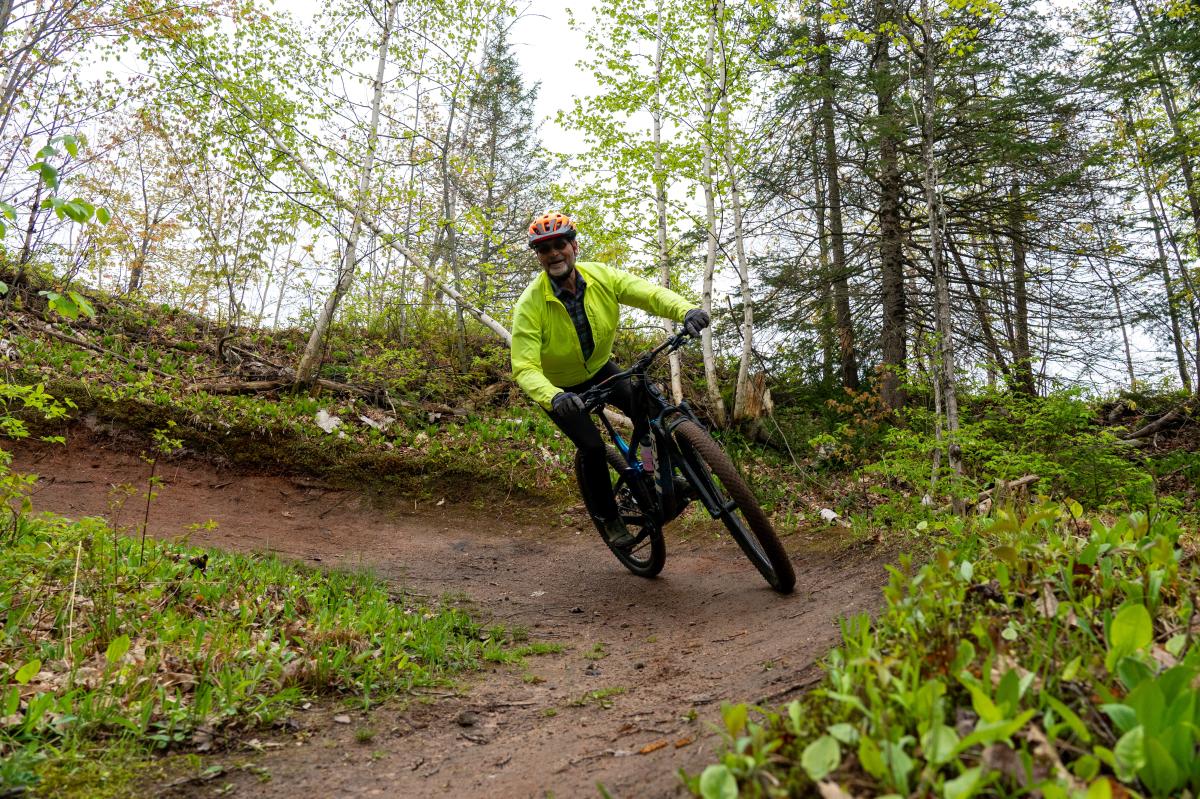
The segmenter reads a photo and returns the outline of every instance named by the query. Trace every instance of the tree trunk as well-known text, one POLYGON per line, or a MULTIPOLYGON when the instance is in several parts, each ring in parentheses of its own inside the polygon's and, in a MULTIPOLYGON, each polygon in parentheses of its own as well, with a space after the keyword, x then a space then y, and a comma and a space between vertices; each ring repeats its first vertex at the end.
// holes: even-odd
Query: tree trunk
MULTIPOLYGON (((834 381, 834 377, 840 366, 840 353, 836 337, 836 325, 831 292, 828 282, 823 279, 818 316, 819 332, 822 351, 822 384, 830 388, 834 381)), ((822 278, 829 274, 830 264, 828 230, 825 217, 826 199, 823 171, 823 159, 817 151, 820 135, 819 131, 820 121, 815 121, 813 133, 812 175, 816 205, 815 210, 818 241, 818 265, 822 278)))
POLYGON ((1185 190, 1192 218, 1194 243, 1200 246, 1200 188, 1195 184, 1192 162, 1189 152, 1193 141, 1182 127, 1175 101, 1175 91, 1168 79, 1170 72, 1144 19, 1142 11, 1137 0, 1130 0, 1130 4, 1148 46, 1153 52, 1154 73, 1158 83, 1162 106, 1171 128, 1179 158, 1180 173, 1184 180, 1185 190))
POLYGON ((1020 182, 1014 179, 1011 184, 1009 194, 1009 234, 1012 246, 1013 264, 1014 334, 1013 371, 1016 383, 1015 388, 1029 396, 1034 396, 1036 392, 1032 368, 1032 361, 1029 338, 1028 295, 1026 281, 1026 247, 1024 237, 1024 212, 1020 182))
MULTIPOLYGON (((666 173, 663 165, 661 133, 662 121, 662 99, 661 94, 663 54, 663 34, 662 30, 663 2, 659 0, 657 12, 655 67, 655 92, 652 122, 654 173, 653 177, 657 217, 658 259, 662 285, 669 289, 671 285, 671 280, 667 234, 667 221, 666 202, 667 196, 666 173)), ((676 403, 682 402, 683 394, 680 357, 678 352, 673 352, 669 357, 672 395, 676 403)), ((669 320, 663 320, 664 333, 671 335, 673 326, 669 320)))
POLYGON ((314 325, 297 369, 297 382, 303 385, 311 384, 319 366, 324 340, 340 301, 351 285, 356 264, 358 239, 362 228, 377 144, 380 109, 384 87, 383 79, 387 60, 387 53, 399 0, 390 0, 387 7, 381 38, 377 68, 374 85, 366 152, 364 156, 346 249, 337 281, 314 325))
POLYGON ((743 211, 738 176, 738 169, 733 152, 732 139, 733 132, 729 128, 729 110, 726 105, 723 115, 724 160, 729 179, 734 221, 734 236, 742 306, 742 320, 741 327, 742 349, 735 391, 733 418, 739 421, 754 421, 750 414, 753 408, 763 407, 761 403, 751 401, 747 396, 753 389, 750 380, 750 366, 753 355, 753 298, 750 284, 748 262, 745 251, 743 211))
POLYGON ((931 263, 935 286, 936 321, 940 354, 940 385, 946 419, 947 453, 949 465, 955 477, 955 484, 951 489, 953 506, 956 513, 963 513, 963 501, 958 495, 958 486, 963 470, 960 446, 958 442, 959 421, 956 390, 955 352, 948 281, 942 255, 942 230, 939 179, 935 153, 935 95, 932 21, 928 0, 921 0, 921 11, 923 47, 923 76, 922 99, 924 108, 922 146, 924 166, 925 194, 929 225, 931 263))
POLYGON ((985 345, 992 359, 992 364, 989 364, 989 386, 991 382, 991 376, 994 371, 993 365, 1007 378, 1011 378, 1011 372, 999 343, 996 339, 992 327, 991 317, 984 301, 975 288, 975 283, 971 278, 967 270, 966 265, 951 236, 947 234, 945 242, 947 251, 954 260, 979 322, 985 345))
POLYGON ((842 384, 846 389, 857 390, 860 386, 853 324, 849 299, 848 276, 843 228, 838 153, 834 127, 832 61, 827 42, 821 3, 817 2, 814 15, 815 43, 817 48, 820 80, 822 92, 820 113, 823 125, 831 252, 834 273, 830 276, 838 331, 842 384))
POLYGON ((898 409, 905 405, 904 368, 907 357, 907 309, 905 300, 901 202, 902 183, 898 155, 899 122, 895 100, 895 83, 889 49, 891 37, 880 27, 891 22, 892 7, 889 3, 876 0, 876 43, 874 73, 879 122, 878 127, 880 163, 879 190, 879 214, 882 311, 883 316, 881 337, 882 353, 881 397, 889 408, 898 409))
POLYGON ((1165 289, 1170 326, 1178 373, 1183 387, 1189 393, 1194 390, 1186 358, 1182 329, 1179 316, 1178 299, 1173 283, 1164 246, 1161 228, 1158 217, 1154 210, 1151 197, 1147 196, 1152 218, 1152 224, 1155 236, 1160 273, 1165 289))
MULTIPOLYGON (((706 258, 702 289, 702 308, 711 315, 715 316, 713 306, 713 279, 716 265, 719 234, 715 203, 716 180, 713 154, 712 135, 716 102, 715 97, 719 90, 723 91, 723 86, 714 86, 713 67, 715 56, 716 30, 717 20, 711 14, 708 20, 708 37, 705 59, 705 87, 704 120, 701 131, 702 166, 706 216, 706 258)), ((711 325, 702 332, 701 342, 709 410, 713 422, 718 428, 727 425, 727 414, 721 394, 715 363, 711 325)))
POLYGON ((1160 192, 1155 188, 1154 197, 1158 207, 1158 218, 1166 234, 1165 239, 1169 243, 1184 289, 1182 293, 1188 300, 1187 306, 1192 324, 1194 366, 1197 374, 1196 390, 1200 392, 1200 292, 1188 269, 1176 236, 1172 230, 1168 212, 1160 192))

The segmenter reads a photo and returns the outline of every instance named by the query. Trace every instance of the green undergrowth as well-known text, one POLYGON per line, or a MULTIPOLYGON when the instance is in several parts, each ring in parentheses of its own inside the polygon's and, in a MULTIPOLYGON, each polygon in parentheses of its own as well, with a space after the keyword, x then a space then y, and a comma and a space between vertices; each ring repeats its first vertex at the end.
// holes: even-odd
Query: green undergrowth
POLYGON ((154 431, 169 428, 186 452, 261 471, 275 470, 322 477, 336 484, 394 494, 440 498, 449 495, 463 501, 535 498, 557 500, 564 497, 573 482, 568 445, 538 409, 520 406, 464 415, 412 411, 390 414, 357 398, 299 394, 228 395, 188 389, 187 384, 96 357, 90 368, 103 370, 76 375, 68 364, 94 355, 54 340, 21 339, 22 361, 17 382, 39 381, 50 394, 70 401, 74 407, 67 419, 29 422, 36 431, 62 433, 70 420, 88 418, 93 426, 132 433, 149 440, 154 431), (319 426, 318 414, 337 421, 331 433, 319 426))
POLYGON ((1188 396, 1177 391, 1122 393, 1104 399, 1083 397, 1078 391, 1061 390, 1039 398, 978 387, 961 395, 961 427, 954 440, 961 453, 963 472, 959 477, 949 469, 944 430, 939 441, 936 413, 915 395, 903 412, 890 412, 873 392, 845 392, 845 396, 827 401, 821 428, 783 413, 782 427, 792 433, 792 448, 811 468, 804 481, 855 527, 873 526, 907 534, 921 522, 932 523, 956 495, 972 508, 1002 484, 1030 476, 1034 481, 1025 489, 1031 495, 1072 496, 1089 511, 1112 514, 1155 506, 1193 525, 1200 517, 1200 429, 1191 418, 1150 439, 1126 440, 1123 436, 1179 406, 1188 396))
POLYGON ((0 785, 14 790, 26 786, 45 795, 63 795, 80 774, 90 775, 77 795, 97 795, 133 779, 153 752, 213 750, 238 733, 281 721, 298 703, 323 695, 362 708, 424 686, 447 685, 457 674, 489 662, 518 661, 521 655, 504 629, 484 629, 453 605, 396 592, 370 574, 310 569, 269 556, 239 555, 120 535, 98 519, 68 520, 12 512, 2 515, 0 557, 0 785))
POLYGON ((874 621, 862 615, 842 623, 842 643, 824 660, 822 684, 784 708, 723 707, 727 749, 701 773, 686 778, 692 793, 708 798, 808 796, 839 797, 888 796, 1097 798, 1127 796, 1182 797, 1200 795, 1200 653, 1195 602, 1200 585, 1195 540, 1169 514, 1134 512, 1109 521, 1083 520, 1079 503, 1046 504, 1021 515, 1001 510, 988 519, 950 525, 948 542, 920 566, 903 557, 884 591, 885 605, 874 621))

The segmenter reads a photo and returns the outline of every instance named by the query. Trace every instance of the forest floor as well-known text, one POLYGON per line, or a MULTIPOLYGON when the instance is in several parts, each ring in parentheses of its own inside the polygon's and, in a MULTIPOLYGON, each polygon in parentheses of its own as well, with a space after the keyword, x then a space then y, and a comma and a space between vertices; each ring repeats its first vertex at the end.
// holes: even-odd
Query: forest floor
MULTIPOLYGON (((697 772, 718 755, 721 702, 785 703, 819 678, 815 663, 838 639, 838 619, 877 607, 890 553, 876 543, 849 540, 849 531, 839 527, 802 529, 784 539, 797 569, 797 591, 787 598, 771 592, 727 536, 719 536, 709 524, 678 522, 668 529, 668 566, 654 581, 631 576, 605 549, 577 507, 574 514, 514 501, 501 510, 457 505, 453 496, 413 505, 331 488, 318 481, 228 470, 195 460, 159 465, 163 483, 149 513, 148 533, 160 537, 188 536, 193 544, 250 552, 270 552, 325 567, 370 569, 406 592, 461 602, 481 623, 528 630, 530 641, 559 645, 561 651, 527 658, 524 666, 496 666, 465 677, 458 690, 435 691, 361 713, 334 701, 316 702, 280 728, 220 740, 198 770, 147 787, 147 796, 195 797, 230 791, 240 796, 433 796, 568 797, 600 795, 599 784, 613 797, 664 797, 684 794, 678 771, 697 772)), ((14 469, 41 475, 33 496, 35 509, 70 516, 111 515, 112 485, 145 486, 149 466, 118 443, 79 429, 66 445, 17 444, 14 469)), ((143 508, 130 499, 119 522, 139 524, 143 508)))

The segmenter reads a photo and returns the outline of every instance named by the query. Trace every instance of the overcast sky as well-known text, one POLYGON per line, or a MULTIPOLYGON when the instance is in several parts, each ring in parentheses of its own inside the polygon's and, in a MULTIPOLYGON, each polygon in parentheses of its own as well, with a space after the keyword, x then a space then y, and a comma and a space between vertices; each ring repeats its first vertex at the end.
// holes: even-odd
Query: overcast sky
MULTIPOLYGON (((557 152, 576 152, 582 149, 582 139, 577 133, 564 131, 552 121, 556 113, 571 107, 573 97, 591 94, 596 85, 590 73, 579 68, 577 63, 587 55, 583 30, 571 30, 566 6, 547 0, 534 0, 527 5, 528 11, 515 23, 511 37, 514 52, 520 61, 527 83, 540 82, 537 110, 539 118, 544 121, 541 131, 542 138, 547 147, 557 152)), ((592 15, 591 6, 572 6, 576 20, 588 20, 592 15)))

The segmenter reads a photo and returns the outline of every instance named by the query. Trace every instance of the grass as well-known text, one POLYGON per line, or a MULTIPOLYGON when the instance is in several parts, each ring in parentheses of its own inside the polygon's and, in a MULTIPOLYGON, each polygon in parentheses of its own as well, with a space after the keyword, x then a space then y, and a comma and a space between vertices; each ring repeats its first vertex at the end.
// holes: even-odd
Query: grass
POLYGON ((561 653, 564 649, 562 644, 546 642, 533 642, 519 647, 514 650, 514 654, 521 657, 555 654, 561 653))
MULTIPOLYGON (((0 712, 0 779, 6 787, 33 787, 46 795, 71 795, 76 784, 120 787, 146 770, 150 754, 191 747, 280 719, 304 699, 325 695, 363 709, 415 688, 448 684, 456 674, 488 662, 516 662, 502 628, 483 629, 459 609, 394 592, 369 574, 317 571, 269 557, 202 551, 182 544, 147 540, 143 554, 138 541, 121 535, 96 518, 70 522, 60 518, 8 512, 0 520, 0 712)), ((98 786, 76 795, 97 795, 98 786)))
POLYGON ((602 709, 610 709, 614 704, 613 697, 626 693, 627 689, 619 686, 590 691, 573 700, 569 704, 574 707, 585 707, 589 705, 594 705, 602 709))

